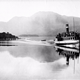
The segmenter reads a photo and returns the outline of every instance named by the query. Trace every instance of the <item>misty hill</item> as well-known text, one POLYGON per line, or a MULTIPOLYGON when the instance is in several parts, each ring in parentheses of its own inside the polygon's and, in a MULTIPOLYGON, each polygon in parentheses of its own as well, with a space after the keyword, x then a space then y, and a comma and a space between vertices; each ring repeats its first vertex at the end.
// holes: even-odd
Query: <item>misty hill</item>
MULTIPOLYGON (((69 23, 70 27, 70 30, 73 30, 73 17, 69 17, 60 15, 56 13, 50 12, 39 12, 35 14, 30 17, 15 17, 10 20, 7 22, 0 22, 0 33, 2 31, 9 32, 16 35, 26 34, 29 35, 27 34, 31 35, 29 34, 33 35, 31 34, 38 35, 56 35, 57 33, 65 31, 65 27, 66 23, 69 23)), ((75 30, 79 32, 80 30, 80 18, 78 18, 74 17, 75 26, 75 30)))

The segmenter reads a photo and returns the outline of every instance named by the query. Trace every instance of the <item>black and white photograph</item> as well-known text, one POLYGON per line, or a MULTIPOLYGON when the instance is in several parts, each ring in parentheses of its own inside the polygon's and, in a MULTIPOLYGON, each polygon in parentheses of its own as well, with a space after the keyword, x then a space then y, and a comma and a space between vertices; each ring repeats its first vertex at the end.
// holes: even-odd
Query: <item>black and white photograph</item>
POLYGON ((80 0, 0 0, 0 80, 80 80, 80 0))

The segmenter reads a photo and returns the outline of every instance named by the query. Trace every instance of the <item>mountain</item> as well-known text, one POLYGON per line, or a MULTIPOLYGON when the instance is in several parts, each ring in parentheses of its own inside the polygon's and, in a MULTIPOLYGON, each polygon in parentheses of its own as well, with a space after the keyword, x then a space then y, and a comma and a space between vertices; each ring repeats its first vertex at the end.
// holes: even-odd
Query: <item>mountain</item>
MULTIPOLYGON (((16 35, 26 34, 29 35, 27 34, 31 35, 29 34, 33 35, 31 34, 37 35, 35 34, 40 35, 56 35, 57 33, 65 31, 65 26, 67 22, 70 26, 70 30, 73 30, 73 17, 69 17, 62 15, 56 14, 58 13, 50 12, 37 12, 37 13, 33 15, 30 17, 14 17, 10 20, 7 22, 0 22, 0 32, 5 31, 5 32, 9 32, 16 35)), ((75 30, 79 32, 80 30, 80 26, 79 28, 80 24, 80 18, 74 17, 74 20, 75 30)))

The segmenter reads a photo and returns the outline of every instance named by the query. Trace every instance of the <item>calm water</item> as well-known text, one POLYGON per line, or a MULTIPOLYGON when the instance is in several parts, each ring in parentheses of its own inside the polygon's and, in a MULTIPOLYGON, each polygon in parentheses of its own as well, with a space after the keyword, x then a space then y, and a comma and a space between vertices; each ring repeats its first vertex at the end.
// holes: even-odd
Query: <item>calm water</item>
MULTIPOLYGON (((42 80, 49 79, 62 79, 66 80, 68 77, 72 78, 72 76, 70 77, 69 74, 70 72, 70 76, 72 74, 74 78, 73 72, 73 68, 66 66, 66 61, 65 56, 59 55, 61 53, 62 55, 64 51, 65 54, 66 48, 65 50, 59 49, 59 47, 57 48, 56 49, 54 45, 49 46, 45 45, 38 45, 30 44, 26 44, 26 42, 23 43, 19 42, 9 41, 11 42, 0 42, 0 80, 29 80, 38 79, 42 80)), ((76 50, 72 50, 75 51, 75 52, 72 53, 74 54, 76 53, 76 50)), ((80 50, 77 50, 77 54, 79 51, 80 50)), ((73 65, 72 62, 71 64, 73 65)), ((68 50, 67 52, 69 52, 68 50)), ((78 69, 80 68, 76 68, 78 69)), ((80 70, 77 70, 79 71, 80 71, 80 70)), ((79 72, 78 73, 79 75, 79 72)))
POLYGON ((40 45, 32 45, 34 44, 30 45, 32 44, 19 43, 7 42, 1 42, 0 45, 0 49, 1 53, 3 51, 7 51, 11 54, 9 55, 13 55, 12 56, 17 58, 18 57, 24 57, 22 58, 27 57, 25 58, 29 57, 32 58, 41 62, 52 62, 60 58, 55 49, 53 45, 52 46, 40 45))
MULTIPOLYGON (((59 49, 59 47, 57 47, 57 50, 53 44, 49 45, 51 46, 36 44, 38 45, 33 44, 29 44, 23 41, 24 42, 18 42, 14 41, 16 42, 12 41, 14 42, 10 41, 0 41, 0 52, 8 51, 10 54, 11 55, 16 58, 19 57, 25 58, 29 57, 34 59, 40 62, 54 62, 54 61, 59 59, 66 54, 64 54, 66 50, 67 49, 67 52, 65 53, 70 54, 69 52, 73 51, 72 52, 72 54, 75 56, 74 54, 76 54, 75 49, 73 49, 66 48, 63 50, 64 49, 59 49), (60 56, 61 55, 63 56, 60 56)), ((45 39, 49 40, 49 38, 49 37, 43 37, 45 38, 41 37, 31 37, 29 38, 28 36, 28 39, 33 39, 31 40, 35 39, 36 40, 45 39)), ((78 54, 80 52, 79 48, 78 51, 76 48, 77 52, 78 54)), ((50 37, 50 39, 52 39, 52 37, 50 37)), ((73 56, 71 55, 70 55, 71 57, 73 56)))

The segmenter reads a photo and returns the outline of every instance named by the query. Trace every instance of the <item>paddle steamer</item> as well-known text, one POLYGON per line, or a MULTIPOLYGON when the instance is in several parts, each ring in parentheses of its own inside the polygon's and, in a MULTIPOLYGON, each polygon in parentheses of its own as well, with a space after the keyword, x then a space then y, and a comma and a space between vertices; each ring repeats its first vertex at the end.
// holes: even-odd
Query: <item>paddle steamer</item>
POLYGON ((56 36, 55 43, 56 45, 60 46, 69 47, 73 47, 78 46, 80 38, 80 33, 73 31, 69 31, 69 24, 66 24, 66 32, 60 33, 56 36))

